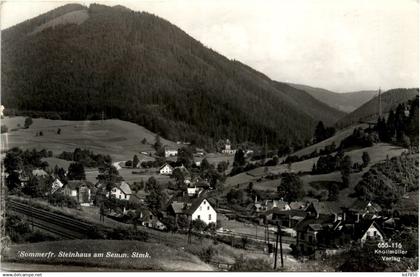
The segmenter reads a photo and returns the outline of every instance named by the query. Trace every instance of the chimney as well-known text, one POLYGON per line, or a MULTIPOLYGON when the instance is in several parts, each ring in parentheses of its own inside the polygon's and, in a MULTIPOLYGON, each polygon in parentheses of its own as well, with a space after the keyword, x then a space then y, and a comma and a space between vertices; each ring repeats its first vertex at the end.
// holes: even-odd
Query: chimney
POLYGON ((360 213, 356 213, 356 223, 359 223, 360 221, 360 213))

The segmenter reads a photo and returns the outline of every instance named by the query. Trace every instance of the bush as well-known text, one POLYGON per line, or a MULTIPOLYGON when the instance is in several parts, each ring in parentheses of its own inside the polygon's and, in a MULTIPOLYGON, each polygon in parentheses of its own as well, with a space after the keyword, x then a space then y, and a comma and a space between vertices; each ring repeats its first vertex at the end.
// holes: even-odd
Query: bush
POLYGON ((8 131, 8 127, 5 125, 1 125, 1 133, 7 133, 8 131))
POLYGON ((230 271, 238 271, 255 272, 273 271, 271 264, 264 259, 261 258, 255 259, 244 258, 242 254, 241 256, 236 259, 234 264, 233 265, 230 269, 230 271))
POLYGON ((26 119, 25 117, 25 122, 24 124, 25 128, 29 128, 29 126, 33 124, 33 121, 31 117, 27 117, 26 119))
POLYGON ((197 255, 201 260, 207 263, 211 262, 212 258, 217 254, 217 250, 214 247, 210 246, 209 247, 202 249, 197 255))

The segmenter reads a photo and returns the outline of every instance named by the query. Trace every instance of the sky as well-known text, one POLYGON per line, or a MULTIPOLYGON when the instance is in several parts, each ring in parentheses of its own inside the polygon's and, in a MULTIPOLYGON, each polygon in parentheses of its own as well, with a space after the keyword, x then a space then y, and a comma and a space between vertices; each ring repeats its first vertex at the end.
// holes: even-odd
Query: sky
POLYGON ((88 5, 93 2, 109 5, 123 5, 133 10, 149 12, 168 20, 208 47, 231 59, 238 60, 262 72, 274 80, 308 85, 327 89, 337 92, 344 92, 376 89, 380 87, 384 90, 399 87, 419 87, 419 3, 415 0, 243 0, 148 0, 126 1, 31 1, 11 0, 1 2, 1 28, 4 29, 68 3, 77 3, 88 5))

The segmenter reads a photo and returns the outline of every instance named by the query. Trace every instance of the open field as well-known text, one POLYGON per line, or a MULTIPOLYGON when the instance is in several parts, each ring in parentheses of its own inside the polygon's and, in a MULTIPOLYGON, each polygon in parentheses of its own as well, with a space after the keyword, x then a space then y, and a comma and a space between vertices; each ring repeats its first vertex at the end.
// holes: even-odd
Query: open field
MULTIPOLYGON (((13 147, 20 147, 26 149, 35 148, 39 150, 43 149, 52 150, 55 156, 63 151, 74 151, 76 147, 89 149, 96 153, 109 154, 114 161, 118 161, 132 159, 133 155, 143 151, 153 151, 152 147, 155 137, 154 133, 136 124, 116 119, 110 119, 102 121, 74 121, 54 120, 39 118, 33 119, 33 124, 27 129, 21 129, 17 125, 24 126, 24 117, 3 118, 2 123, 10 129, 8 133, 1 134, 2 142, 2 149, 9 149, 13 147), (146 137, 148 144, 142 144, 141 140, 146 137), (61 130, 61 135, 56 134, 59 127, 61 130), (41 131, 43 132, 43 136, 35 136, 41 131), (12 129, 18 129, 13 132, 12 129)), ((175 147, 176 143, 161 138, 162 144, 175 147)))
MULTIPOLYGON (((265 173, 265 167, 259 167, 248 172, 244 172, 231 177, 228 177, 225 184, 226 192, 239 184, 241 186, 245 186, 250 182, 254 182, 254 189, 267 190, 276 190, 276 186, 279 184, 279 180, 268 180, 264 179, 260 182, 256 181, 269 172, 275 174, 280 174, 285 172, 289 172, 288 166, 284 164, 279 164, 281 165, 267 167, 268 172, 265 173)), ((399 155, 408 149, 385 143, 378 143, 373 146, 349 151, 344 154, 351 157, 353 163, 357 162, 362 164, 362 153, 366 151, 369 155, 371 160, 370 165, 374 164, 380 161, 385 160, 387 156, 391 158, 399 155)), ((310 173, 314 163, 316 163, 319 157, 315 157, 307 160, 292 163, 290 168, 291 172, 300 173, 310 173)), ((334 173, 317 175, 305 175, 302 180, 320 181, 324 180, 329 181, 337 181, 338 176, 334 176, 339 172, 334 173)))

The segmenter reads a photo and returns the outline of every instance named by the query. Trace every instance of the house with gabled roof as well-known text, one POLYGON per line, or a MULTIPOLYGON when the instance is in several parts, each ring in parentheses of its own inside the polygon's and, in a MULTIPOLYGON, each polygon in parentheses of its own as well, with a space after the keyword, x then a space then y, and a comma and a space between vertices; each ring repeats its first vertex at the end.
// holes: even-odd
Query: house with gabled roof
POLYGON ((373 220, 367 222, 360 227, 359 236, 360 244, 363 248, 367 241, 382 242, 383 242, 385 238, 385 234, 378 224, 373 220))
POLYGON ((57 178, 53 181, 53 182, 51 186, 51 194, 53 194, 64 186, 62 182, 57 178))
MULTIPOLYGON (((111 196, 115 197, 117 199, 122 200, 129 201, 131 196, 132 196, 132 191, 130 186, 127 182, 123 181, 114 186, 111 190, 111 196)), ((109 192, 108 191, 106 195, 107 197, 109 196, 109 192)))
POLYGON ((83 180, 71 180, 67 182, 67 183, 62 189, 64 195, 68 196, 74 199, 82 206, 88 206, 92 205, 93 200, 92 198, 92 194, 93 184, 87 181, 83 180))
POLYGON ((177 148, 165 147, 165 158, 174 157, 178 155, 178 150, 177 148))
POLYGON ((162 165, 159 169, 159 173, 162 175, 172 175, 174 169, 171 165, 167 164, 162 165))
POLYGON ((190 221, 193 221, 198 219, 201 220, 207 224, 213 223, 216 224, 217 220, 217 213, 209 201, 205 198, 198 198, 196 199, 188 200, 172 201, 168 207, 168 213, 172 214, 177 218, 178 216, 183 215, 187 216, 190 221))

